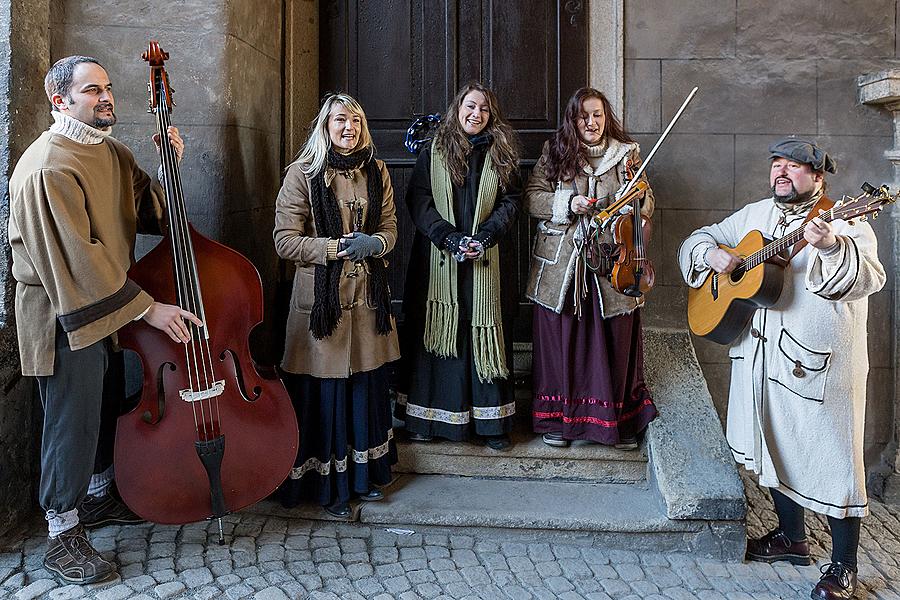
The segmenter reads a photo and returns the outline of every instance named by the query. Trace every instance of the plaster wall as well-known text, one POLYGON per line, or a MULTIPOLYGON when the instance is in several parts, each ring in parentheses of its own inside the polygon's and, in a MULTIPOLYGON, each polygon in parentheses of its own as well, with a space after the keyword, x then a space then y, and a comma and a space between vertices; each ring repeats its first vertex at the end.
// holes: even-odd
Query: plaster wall
MULTIPOLYGON (((899 66, 896 0, 829 2, 806 0, 775 6, 761 0, 664 0, 624 0, 624 60, 625 124, 648 152, 691 88, 696 85, 701 89, 648 170, 657 201, 651 252, 657 272, 657 286, 648 299, 646 325, 686 328, 686 291, 677 269, 676 254, 679 244, 695 227, 718 221, 743 205, 768 196, 768 143, 792 133, 815 139, 837 159, 838 173, 828 178, 831 197, 857 193, 863 180, 876 185, 893 180, 891 166, 882 153, 893 146, 891 115, 877 108, 857 104, 856 76, 899 66)), ((883 291, 870 298, 868 400, 865 452, 868 467, 877 467, 894 434, 894 381, 897 359, 893 345, 896 250, 889 216, 873 222, 879 241, 879 255, 891 278, 883 291)), ((726 348, 694 337, 694 345, 721 416, 725 416, 730 368, 726 348)))

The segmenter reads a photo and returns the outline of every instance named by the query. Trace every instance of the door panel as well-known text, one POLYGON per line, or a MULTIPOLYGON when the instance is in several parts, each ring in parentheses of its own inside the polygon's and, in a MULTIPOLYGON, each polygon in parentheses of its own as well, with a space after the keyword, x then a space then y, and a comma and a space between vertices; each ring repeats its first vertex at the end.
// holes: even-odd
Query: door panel
MULTIPOLYGON (((405 131, 416 114, 443 112, 459 87, 472 79, 484 82, 496 92, 504 115, 517 130, 523 143, 523 174, 526 178, 546 140, 558 126, 562 106, 574 90, 587 83, 587 1, 572 0, 320 0, 320 92, 343 90, 357 98, 365 108, 379 157, 389 165, 397 203, 399 238, 391 257, 390 280, 395 303, 401 299, 414 229, 403 201, 414 158, 403 146, 405 131)), ((522 305, 527 303, 521 293, 526 281, 534 223, 523 212, 515 229, 503 243, 503 252, 513 254, 517 268, 503 271, 503 284, 517 287, 522 305)), ((531 318, 517 320, 516 340, 530 341, 531 318)), ((520 316, 530 315, 530 310, 522 310, 520 316)))

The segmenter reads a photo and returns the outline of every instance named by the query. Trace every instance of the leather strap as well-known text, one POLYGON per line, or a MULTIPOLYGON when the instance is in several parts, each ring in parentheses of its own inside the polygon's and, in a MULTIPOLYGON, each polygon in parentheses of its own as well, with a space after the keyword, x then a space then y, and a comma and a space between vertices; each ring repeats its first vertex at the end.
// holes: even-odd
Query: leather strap
MULTIPOLYGON (((834 202, 824 195, 823 195, 810 210, 803 222, 801 229, 810 221, 819 214, 819 211, 828 211, 834 206, 834 202)), ((808 243, 805 238, 801 238, 794 246, 788 261, 794 258, 808 243)))

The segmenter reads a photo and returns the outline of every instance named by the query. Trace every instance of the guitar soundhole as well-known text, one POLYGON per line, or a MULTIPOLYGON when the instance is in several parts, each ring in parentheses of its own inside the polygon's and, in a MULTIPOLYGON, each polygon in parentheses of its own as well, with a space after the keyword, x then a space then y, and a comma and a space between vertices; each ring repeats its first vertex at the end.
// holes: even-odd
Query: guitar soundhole
POLYGON ((746 271, 744 267, 738 267, 728 275, 732 283, 738 283, 743 277, 746 271))

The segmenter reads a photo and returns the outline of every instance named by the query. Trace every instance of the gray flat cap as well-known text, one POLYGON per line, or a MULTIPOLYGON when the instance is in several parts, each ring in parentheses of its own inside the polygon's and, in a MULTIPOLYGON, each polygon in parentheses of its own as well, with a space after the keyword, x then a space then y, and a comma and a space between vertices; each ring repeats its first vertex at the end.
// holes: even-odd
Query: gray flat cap
POLYGON ((825 171, 836 174, 836 164, 832 158, 814 143, 810 141, 796 138, 786 138, 769 145, 770 158, 780 157, 799 162, 809 164, 814 171, 825 171))

